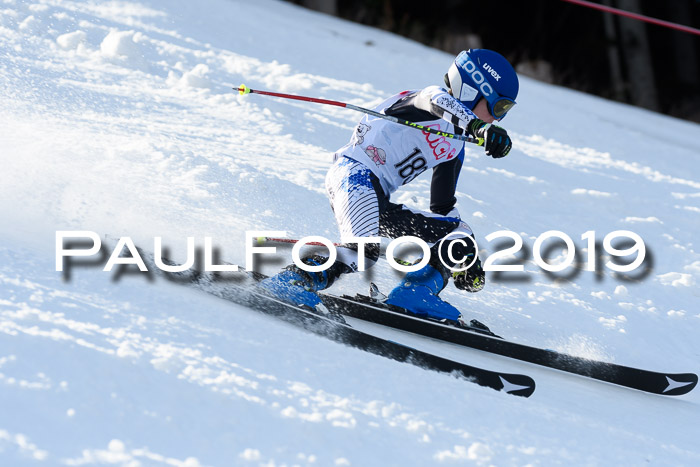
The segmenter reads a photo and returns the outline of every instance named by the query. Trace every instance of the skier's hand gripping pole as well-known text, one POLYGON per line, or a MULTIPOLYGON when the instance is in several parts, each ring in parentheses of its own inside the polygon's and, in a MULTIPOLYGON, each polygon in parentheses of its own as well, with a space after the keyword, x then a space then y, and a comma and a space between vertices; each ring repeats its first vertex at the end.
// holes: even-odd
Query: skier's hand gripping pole
POLYGON ((478 145, 483 145, 485 140, 468 135, 459 135, 438 130, 431 128, 406 120, 401 119, 376 112, 372 110, 346 103, 337 101, 294 95, 252 89, 243 84, 236 88, 232 88, 238 91, 240 95, 250 94, 250 93, 303 101, 335 106, 347 108, 396 123, 414 128, 421 131, 478 145))

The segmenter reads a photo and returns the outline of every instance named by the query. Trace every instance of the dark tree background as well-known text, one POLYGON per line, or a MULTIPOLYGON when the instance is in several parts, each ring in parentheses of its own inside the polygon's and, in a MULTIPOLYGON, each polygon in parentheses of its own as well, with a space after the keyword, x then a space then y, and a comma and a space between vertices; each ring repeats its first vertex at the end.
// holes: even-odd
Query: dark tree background
MULTIPOLYGON (((520 73, 534 78, 635 105, 700 123, 700 36, 638 21, 567 3, 560 0, 444 0, 437 1, 399 0, 291 0, 298 4, 350 20, 384 29, 454 54, 469 47, 483 47, 498 51, 508 58, 520 73)), ((592 0, 598 3, 697 28, 700 23, 700 0, 592 0)))

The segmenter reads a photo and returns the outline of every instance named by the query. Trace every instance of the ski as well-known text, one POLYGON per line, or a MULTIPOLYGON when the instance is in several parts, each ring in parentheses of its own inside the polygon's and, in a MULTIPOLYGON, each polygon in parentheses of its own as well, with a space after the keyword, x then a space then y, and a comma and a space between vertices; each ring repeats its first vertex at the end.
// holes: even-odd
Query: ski
POLYGON ((552 350, 539 348, 513 342, 494 336, 468 330, 413 316, 406 312, 397 311, 379 302, 373 303, 370 297, 359 295, 355 297, 322 294, 324 302, 328 308, 347 316, 428 337, 499 355, 566 372, 654 394, 673 396, 686 394, 695 388, 699 377, 692 373, 664 373, 629 367, 613 363, 598 361, 570 355, 552 350))
POLYGON ((363 332, 343 323, 313 311, 292 305, 257 291, 252 285, 263 276, 256 274, 253 280, 246 273, 241 273, 244 277, 219 281, 203 274, 192 280, 187 281, 188 285, 221 298, 283 320, 313 333, 352 347, 377 355, 401 362, 409 363, 422 368, 455 375, 477 384, 518 396, 529 397, 535 391, 535 381, 527 375, 504 373, 482 369, 451 360, 363 332))
MULTIPOLYGON (((164 272, 155 267, 153 254, 137 247, 140 256, 149 267, 149 271, 159 271, 158 275, 173 283, 188 286, 279 319, 331 340, 380 356, 426 369, 455 376, 474 383, 513 395, 529 398, 535 391, 535 381, 527 375, 506 373, 479 368, 445 358, 363 332, 348 325, 340 315, 323 315, 320 311, 307 309, 284 302, 257 290, 254 284, 268 276, 255 272, 244 272, 226 273, 224 277, 218 273, 204 273, 194 269, 184 272, 164 272)), ((177 264, 163 257, 162 262, 169 266, 177 266, 177 264)), ((113 237, 107 235, 106 242, 114 243, 113 237)))

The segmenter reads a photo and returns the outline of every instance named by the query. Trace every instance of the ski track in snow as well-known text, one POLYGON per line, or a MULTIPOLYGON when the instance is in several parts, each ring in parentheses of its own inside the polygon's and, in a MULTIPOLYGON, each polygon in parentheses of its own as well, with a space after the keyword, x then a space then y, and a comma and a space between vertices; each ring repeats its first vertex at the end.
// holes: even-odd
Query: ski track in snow
MULTIPOLYGON (((333 151, 345 143, 360 115, 344 109, 253 95, 240 96, 230 88, 240 85, 338 100, 368 107, 397 91, 439 83, 451 56, 389 34, 273 1, 245 2, 210 0, 202 2, 5 0, 0 5, 0 281, 0 459, 2 464, 243 465, 364 465, 614 463, 697 464, 698 394, 676 399, 653 397, 474 353, 454 353, 452 357, 490 368, 532 374, 539 386, 527 401, 340 346, 237 306, 157 281, 126 277, 114 284, 99 268, 76 268, 67 283, 52 269, 55 230, 92 230, 104 235, 127 235, 148 249, 159 235, 177 258, 184 254, 185 236, 212 236, 227 260, 243 264, 245 230, 286 230, 289 236, 338 236, 322 185, 333 151)), ((598 241, 614 230, 633 230, 646 241, 651 268, 640 280, 625 280, 602 267, 600 275, 582 270, 550 277, 526 255, 525 275, 490 277, 485 292, 469 297, 449 286, 443 297, 519 342, 650 369, 697 372, 700 262, 694 239, 700 219, 699 126, 523 78, 517 107, 504 123, 515 139, 511 156, 497 161, 483 156, 481 148, 468 147, 457 204, 486 253, 496 249, 482 238, 503 228, 520 234, 530 251, 537 236, 553 228, 568 233, 585 259, 583 232, 595 230, 598 241)), ((400 276, 382 262, 366 275, 342 278, 331 293, 364 292, 370 279, 388 291, 400 276)), ((423 209, 429 208, 428 173, 396 193, 393 200, 423 209)), ((269 273, 288 263, 290 248, 280 248, 282 258, 262 265, 269 273)), ((555 248, 549 261, 565 257, 555 248)))

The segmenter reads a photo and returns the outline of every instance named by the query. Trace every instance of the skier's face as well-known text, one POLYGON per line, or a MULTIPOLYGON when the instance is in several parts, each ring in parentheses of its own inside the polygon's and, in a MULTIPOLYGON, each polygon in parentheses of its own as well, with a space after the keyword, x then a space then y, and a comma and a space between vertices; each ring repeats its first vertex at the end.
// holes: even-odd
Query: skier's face
POLYGON ((478 102, 476 106, 474 107, 473 112, 478 118, 488 123, 492 123, 495 119, 488 109, 487 103, 486 99, 482 97, 478 102))

